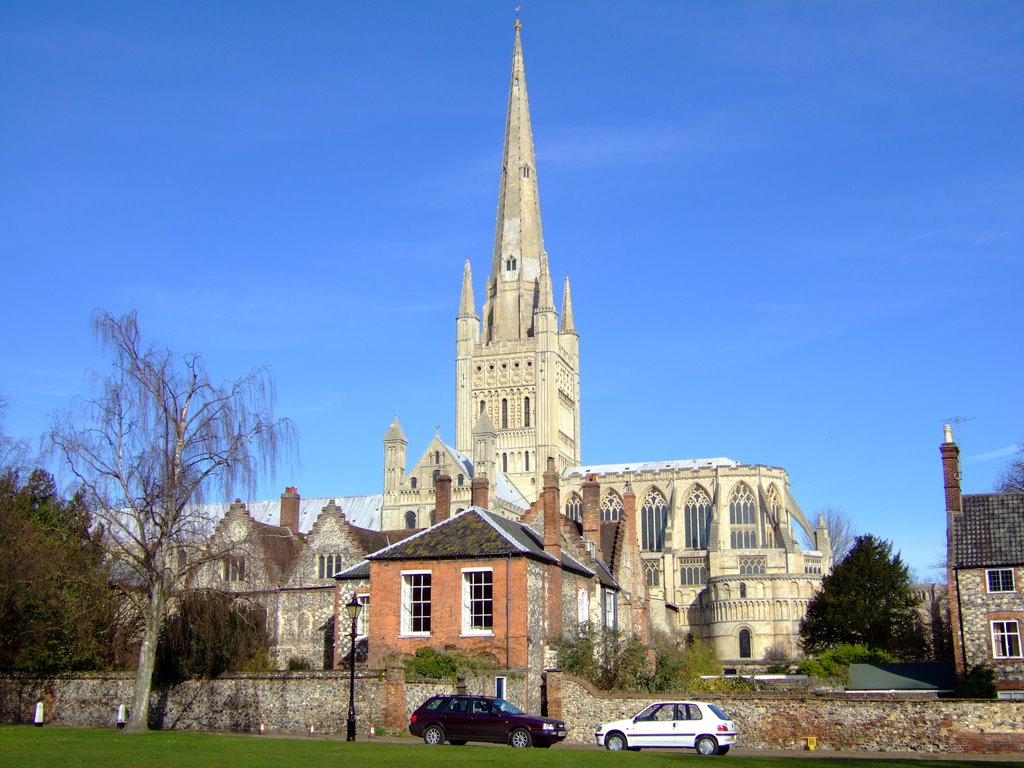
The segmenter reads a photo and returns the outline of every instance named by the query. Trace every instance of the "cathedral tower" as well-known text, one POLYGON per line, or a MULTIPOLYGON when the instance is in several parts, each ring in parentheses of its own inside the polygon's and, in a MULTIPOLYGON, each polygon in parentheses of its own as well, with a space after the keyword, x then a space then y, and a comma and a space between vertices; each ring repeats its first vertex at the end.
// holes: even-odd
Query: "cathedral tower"
POLYGON ((506 474, 530 502, 539 498, 548 457, 554 458, 559 472, 580 463, 579 430, 579 369, 578 338, 573 321, 568 279, 564 287, 561 324, 554 302, 551 276, 542 233, 537 174, 519 24, 517 20, 499 191, 496 229, 490 276, 486 283, 482 320, 476 313, 469 262, 465 264, 457 325, 456 384, 456 441, 458 450, 473 456, 477 465, 493 464, 495 470, 506 474), (482 415, 496 434, 493 456, 476 456, 473 434, 482 415))

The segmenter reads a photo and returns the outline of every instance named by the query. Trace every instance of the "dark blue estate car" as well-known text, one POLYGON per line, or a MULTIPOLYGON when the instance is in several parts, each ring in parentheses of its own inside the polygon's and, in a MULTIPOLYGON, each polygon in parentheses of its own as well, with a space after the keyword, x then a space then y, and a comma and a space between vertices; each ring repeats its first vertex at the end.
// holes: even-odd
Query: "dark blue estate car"
POLYGON ((548 747, 565 739, 568 732, 563 721, 528 715, 504 699, 482 696, 456 695, 440 695, 429 698, 412 714, 409 729, 412 735, 422 737, 428 745, 438 745, 447 741, 454 745, 463 745, 470 741, 505 743, 517 748, 535 747, 548 747))

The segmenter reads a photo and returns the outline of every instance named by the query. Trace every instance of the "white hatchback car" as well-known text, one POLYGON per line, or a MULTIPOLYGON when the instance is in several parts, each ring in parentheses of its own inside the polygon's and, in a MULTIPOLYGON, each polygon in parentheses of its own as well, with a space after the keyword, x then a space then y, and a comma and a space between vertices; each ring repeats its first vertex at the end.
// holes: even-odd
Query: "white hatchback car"
POLYGON ((595 734, 597 744, 612 751, 635 750, 646 747, 657 748, 692 748, 702 755, 725 755, 731 746, 738 742, 734 723, 723 710, 713 703, 687 701, 655 702, 633 717, 600 725, 595 734))

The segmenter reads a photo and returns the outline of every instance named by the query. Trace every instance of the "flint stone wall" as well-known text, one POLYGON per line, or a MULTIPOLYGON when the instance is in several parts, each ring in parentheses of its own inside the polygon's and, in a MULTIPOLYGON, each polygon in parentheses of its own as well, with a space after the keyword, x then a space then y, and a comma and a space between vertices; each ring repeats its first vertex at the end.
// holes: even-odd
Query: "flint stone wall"
MULTIPOLYGON (((938 699, 895 695, 715 694, 710 693, 645 695, 598 692, 574 678, 549 671, 549 689, 554 693, 559 687, 551 675, 561 677, 561 704, 571 743, 592 743, 597 724, 631 716, 653 701, 676 697, 715 700, 736 720, 742 748, 805 749, 808 737, 815 737, 818 751, 844 750, 948 752, 999 752, 1024 754, 1024 702, 938 699)), ((306 732, 312 723, 319 734, 345 733, 348 705, 349 677, 336 671, 234 676, 155 687, 151 701, 151 727, 169 729, 256 732, 262 722, 268 732, 306 732)), ((130 702, 133 677, 123 674, 95 675, 46 679, 0 678, 0 723, 32 723, 36 702, 44 701, 46 722, 64 726, 115 727, 118 706, 130 702)), ((455 683, 406 680, 400 669, 357 676, 355 701, 359 739, 368 738, 371 725, 379 733, 406 734, 409 713, 431 694, 455 692, 455 683)), ((493 694, 493 673, 466 679, 467 692, 493 694)), ((510 699, 525 685, 523 674, 507 673, 510 699)))
POLYGON ((1001 752, 1024 753, 1024 702, 1004 700, 954 700, 905 695, 826 694, 821 696, 794 694, 716 694, 700 693, 632 695, 598 692, 580 680, 565 675, 562 686, 563 712, 570 732, 568 741, 592 744, 597 724, 631 717, 652 702, 679 697, 715 701, 735 720, 740 747, 759 749, 806 749, 807 737, 815 738, 817 750, 910 751, 935 752, 1001 752))

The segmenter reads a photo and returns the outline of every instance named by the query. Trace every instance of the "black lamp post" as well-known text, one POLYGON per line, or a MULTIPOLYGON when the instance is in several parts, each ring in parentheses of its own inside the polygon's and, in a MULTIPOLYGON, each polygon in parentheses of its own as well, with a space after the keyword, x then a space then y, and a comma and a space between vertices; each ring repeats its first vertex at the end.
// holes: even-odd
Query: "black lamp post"
POLYGON ((362 606, 354 593, 351 600, 345 607, 346 611, 351 621, 351 630, 350 634, 351 644, 350 667, 350 696, 348 713, 346 741, 356 741, 356 721, 354 700, 355 686, 355 665, 357 630, 357 622, 362 606))

